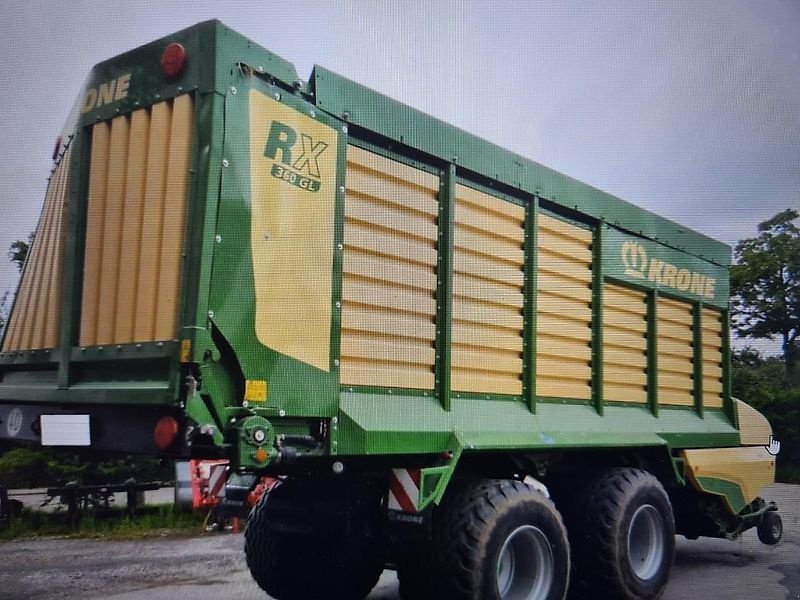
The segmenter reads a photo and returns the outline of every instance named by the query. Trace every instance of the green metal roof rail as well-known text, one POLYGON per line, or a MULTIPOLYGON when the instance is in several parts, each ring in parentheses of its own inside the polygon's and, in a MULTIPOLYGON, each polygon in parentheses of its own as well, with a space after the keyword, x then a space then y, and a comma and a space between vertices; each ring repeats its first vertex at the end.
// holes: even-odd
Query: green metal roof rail
POLYGON ((463 131, 317 65, 314 69, 309 85, 318 107, 338 117, 446 161, 457 161, 461 167, 577 211, 635 234, 643 236, 723 266, 730 266, 731 251, 728 246, 586 184, 580 182, 463 131))

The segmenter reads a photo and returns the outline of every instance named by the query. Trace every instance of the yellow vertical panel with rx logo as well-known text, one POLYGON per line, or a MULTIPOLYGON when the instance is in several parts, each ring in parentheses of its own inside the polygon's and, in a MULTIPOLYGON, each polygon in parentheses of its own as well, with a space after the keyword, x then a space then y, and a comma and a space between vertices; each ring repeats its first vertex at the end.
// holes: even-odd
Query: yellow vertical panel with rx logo
POLYGON ((325 371, 330 371, 331 318, 338 131, 255 90, 249 92, 250 111, 251 237, 256 302, 255 323, 257 339, 267 347, 325 371))

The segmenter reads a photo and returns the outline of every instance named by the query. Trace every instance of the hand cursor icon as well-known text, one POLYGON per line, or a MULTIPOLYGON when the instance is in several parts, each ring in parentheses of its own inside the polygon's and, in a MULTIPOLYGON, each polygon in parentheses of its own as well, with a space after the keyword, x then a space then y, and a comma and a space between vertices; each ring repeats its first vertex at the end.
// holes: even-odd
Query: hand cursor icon
POLYGON ((781 443, 770 434, 769 443, 765 448, 770 455, 776 456, 780 453, 781 443))

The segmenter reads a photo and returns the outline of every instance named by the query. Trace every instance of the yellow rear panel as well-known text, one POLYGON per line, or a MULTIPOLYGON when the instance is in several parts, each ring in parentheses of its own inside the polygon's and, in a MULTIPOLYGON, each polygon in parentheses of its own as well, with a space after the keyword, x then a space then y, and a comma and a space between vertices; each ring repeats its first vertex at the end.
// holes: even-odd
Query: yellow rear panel
POLYGON ((436 292, 436 251, 439 177, 350 145, 347 152, 343 277, 342 288, 341 383, 347 385, 384 386, 433 389, 434 385, 436 292))
POLYGON ((603 293, 603 392, 606 400, 645 403, 647 399, 647 298, 646 293, 616 285, 605 283, 603 293))
POLYGON ((591 352, 592 320, 591 311, 592 289, 592 233, 585 229, 540 213, 538 220, 537 308, 536 363, 537 396, 571 398, 589 400, 591 396, 591 352))
POLYGON ((451 388, 456 391, 502 394, 522 394, 522 334, 524 235, 524 208, 465 186, 456 185, 453 280, 451 378, 451 388))
POLYGON ((48 187, 42 214, 19 289, 2 351, 12 351, 52 348, 59 346, 61 317, 64 233, 66 218, 67 195, 69 190, 69 166, 71 151, 67 150, 52 175, 48 187))
POLYGON ((693 339, 693 307, 688 303, 670 299, 659 297, 657 309, 658 353, 658 403, 664 405, 673 405, 692 406, 694 402, 693 360, 694 356, 693 339))
POLYGON ((184 95, 93 126, 88 199, 88 213, 83 280, 80 344, 85 346, 175 339, 177 330, 185 214, 188 190, 192 132, 194 121, 192 96, 184 95))

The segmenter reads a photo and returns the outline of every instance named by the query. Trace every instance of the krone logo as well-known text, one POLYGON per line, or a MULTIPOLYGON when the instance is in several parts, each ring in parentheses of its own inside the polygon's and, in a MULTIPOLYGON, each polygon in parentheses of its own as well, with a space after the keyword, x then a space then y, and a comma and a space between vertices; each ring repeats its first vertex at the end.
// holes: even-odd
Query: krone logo
POLYGON ((328 143, 314 140, 310 135, 297 131, 286 124, 273 120, 268 136, 264 152, 264 156, 275 161, 271 170, 271 175, 299 188, 316 193, 321 187, 321 173, 319 159, 328 147, 328 143))
POLYGON ((119 101, 127 98, 130 84, 131 72, 117 78, 107 81, 94 88, 90 88, 87 90, 81 105, 81 113, 87 113, 99 107, 119 101))
POLYGON ((621 247, 621 256, 625 275, 633 278, 644 279, 648 263, 646 250, 642 245, 631 241, 625 241, 621 247))
POLYGON ((7 431, 10 437, 16 437, 22 429, 23 419, 23 412, 18 408, 14 408, 9 413, 7 423, 7 431))

